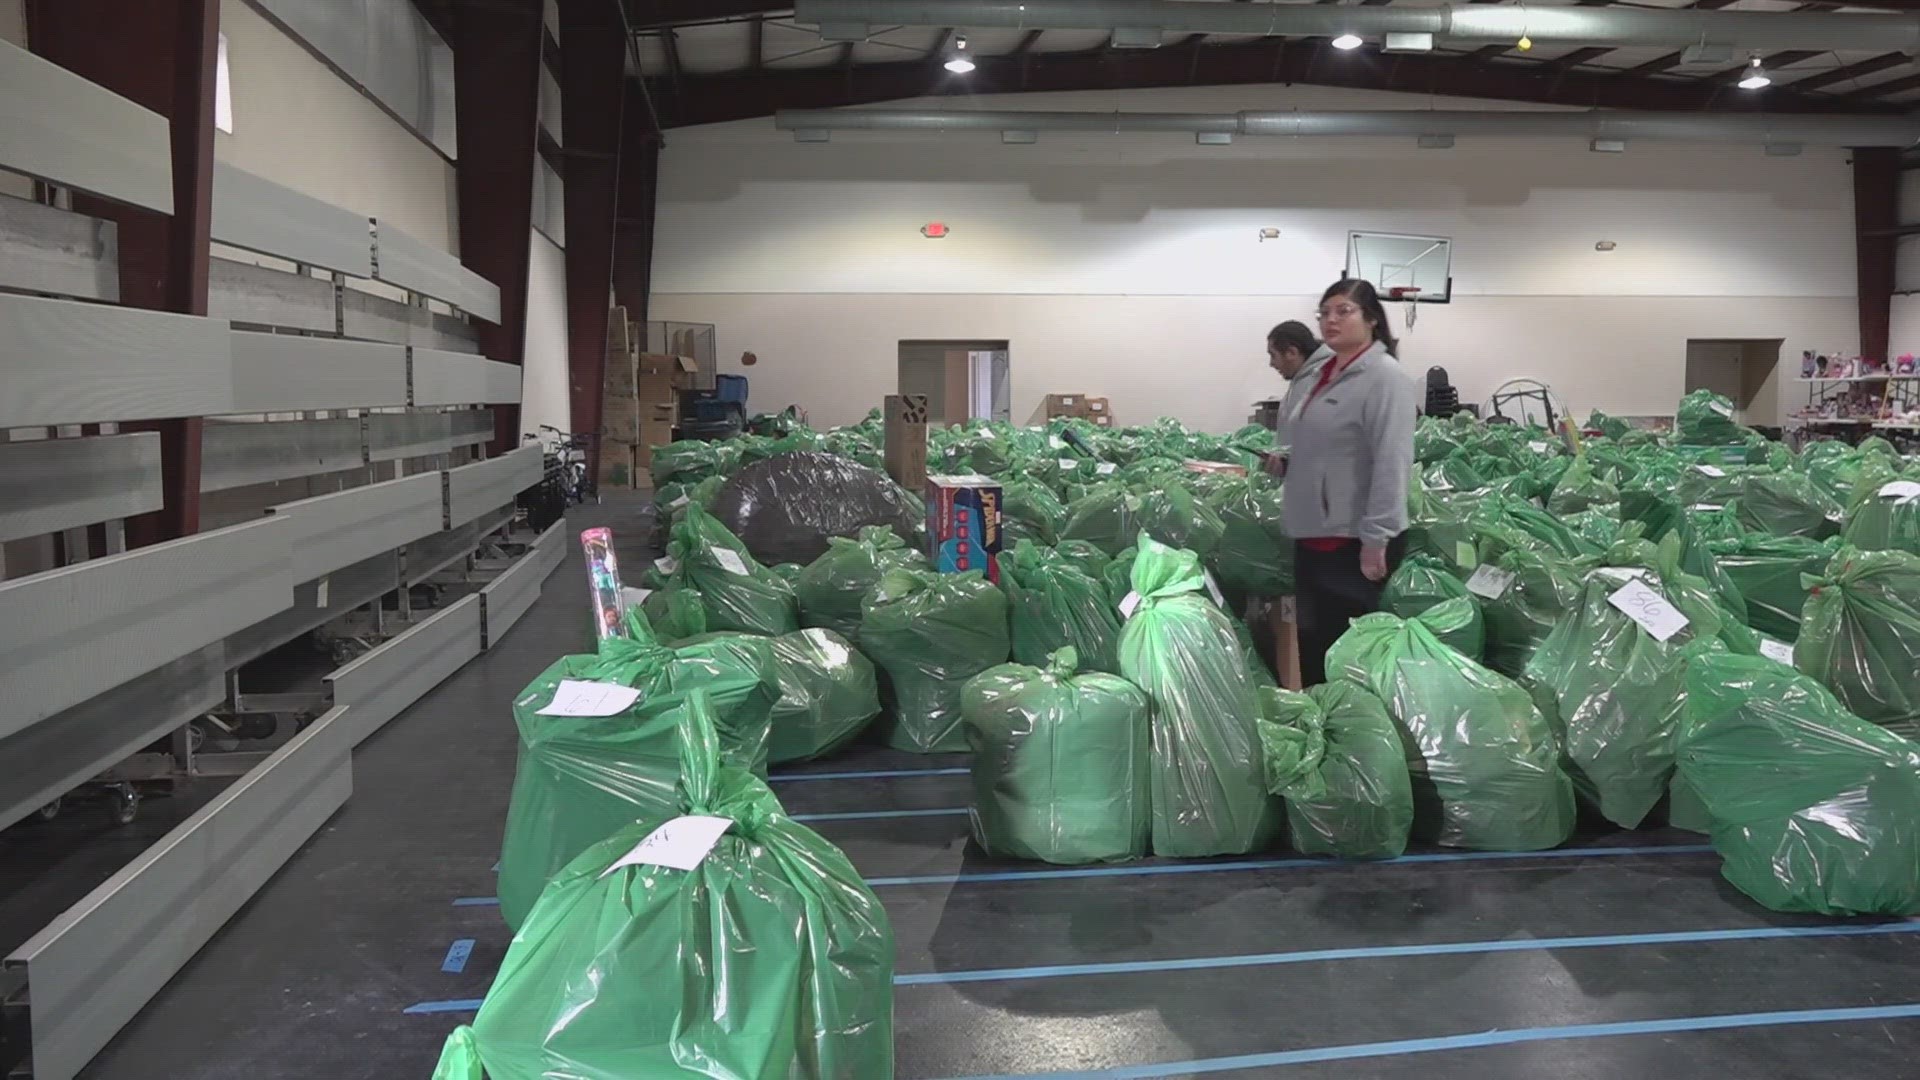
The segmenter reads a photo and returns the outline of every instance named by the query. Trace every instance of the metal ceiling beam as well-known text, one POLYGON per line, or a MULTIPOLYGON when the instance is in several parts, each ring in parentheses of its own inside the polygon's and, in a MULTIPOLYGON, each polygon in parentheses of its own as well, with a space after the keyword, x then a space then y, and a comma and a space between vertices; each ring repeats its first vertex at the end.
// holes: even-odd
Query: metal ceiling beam
POLYGON ((688 23, 706 23, 749 16, 761 16, 794 10, 792 0, 783 3, 766 0, 625 0, 630 23, 634 30, 647 30, 688 23))
POLYGON ((748 70, 759 71, 765 67, 764 40, 765 18, 757 15, 751 20, 749 39, 749 59, 748 70))
POLYGON ((1010 55, 1020 56, 1029 52, 1044 32, 1043 30, 1035 29, 1027 32, 1015 47, 1010 55))
POLYGON ((1908 91, 1920 86, 1920 75, 1909 75, 1868 86, 1848 95, 1842 95, 1842 101, 1872 100, 1881 99, 1887 96, 1908 91))
MULTIPOLYGON (((976 70, 967 76, 950 75, 939 67, 937 50, 921 61, 857 66, 850 72, 816 69, 687 78, 676 125, 692 125, 766 116, 781 108, 825 108, 925 96, 1009 92, 1025 89, 1038 92, 1178 86, 1295 83, 1589 107, 1659 110, 1697 110, 1726 103, 1723 86, 1515 64, 1486 64, 1459 57, 1352 53, 1330 56, 1313 43, 1260 41, 1243 44, 1086 54, 1035 54, 1023 57, 978 56, 976 70)), ((1858 101, 1836 111, 1832 101, 1775 88, 1739 96, 1738 104, 1753 111, 1882 113, 1894 110, 1858 101)))
POLYGON ((1890 68, 1911 63, 1911 58, 1904 53, 1892 52, 1796 80, 1790 87, 1800 93, 1841 83, 1890 68))

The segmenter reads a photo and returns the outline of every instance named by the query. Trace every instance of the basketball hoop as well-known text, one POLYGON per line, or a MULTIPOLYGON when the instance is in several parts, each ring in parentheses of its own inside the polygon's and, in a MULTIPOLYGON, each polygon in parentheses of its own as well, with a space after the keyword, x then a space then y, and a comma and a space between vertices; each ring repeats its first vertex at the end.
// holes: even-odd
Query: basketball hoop
POLYGON ((1417 320, 1418 299, 1422 289, 1417 286, 1394 286, 1389 289, 1389 298, 1397 302, 1403 302, 1409 304, 1405 316, 1405 324, 1408 329, 1413 328, 1417 320))

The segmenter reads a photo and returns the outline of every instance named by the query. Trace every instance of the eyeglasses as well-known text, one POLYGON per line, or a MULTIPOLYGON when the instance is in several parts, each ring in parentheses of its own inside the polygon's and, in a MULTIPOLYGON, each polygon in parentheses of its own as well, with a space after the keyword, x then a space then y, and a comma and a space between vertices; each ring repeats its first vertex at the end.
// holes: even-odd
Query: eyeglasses
POLYGON ((1357 306, 1352 304, 1338 304, 1333 306, 1319 309, 1316 314, 1320 323, 1348 318, 1360 313, 1361 309, 1357 306))

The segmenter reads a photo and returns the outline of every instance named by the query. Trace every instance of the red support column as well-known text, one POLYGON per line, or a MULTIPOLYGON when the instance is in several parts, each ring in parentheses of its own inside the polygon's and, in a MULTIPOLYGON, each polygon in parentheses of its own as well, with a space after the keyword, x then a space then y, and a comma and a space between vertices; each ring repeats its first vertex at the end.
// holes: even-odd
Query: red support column
POLYGON ((1854 204, 1856 227, 1857 291, 1860 355, 1874 360, 1888 361, 1892 294, 1894 290, 1899 218, 1900 150, 1893 148, 1855 148, 1853 154, 1854 204))
MULTIPOLYGON (((534 168, 537 139, 537 98, 543 34, 541 0, 491 0, 457 5, 454 29, 458 223, 461 262, 496 284, 501 292, 501 321, 497 326, 478 321, 480 349, 490 359, 520 365, 524 359, 534 168)), ((496 405, 494 453, 502 453, 520 444, 520 411, 517 405, 496 405)))
POLYGON ((638 99, 642 87, 630 79, 627 93, 635 98, 626 109, 622 137, 620 181, 615 214, 613 284, 614 302, 627 308, 631 319, 643 323, 649 318, 650 287, 657 191, 658 160, 661 138, 649 112, 638 99))
MULTIPOLYGON (((132 5, 116 0, 30 0, 27 11, 29 40, 35 53, 170 119, 175 212, 170 216, 89 197, 74 197, 77 211, 114 221, 118 229, 122 302, 130 306, 203 316, 207 314, 216 65, 219 0, 154 0, 132 5)), ((201 419, 194 417, 124 425, 123 430, 156 430, 161 436, 164 508, 127 521, 128 546, 137 547, 191 534, 200 528, 201 419)))
MULTIPOLYGON (((604 373, 614 251, 614 222, 621 167, 620 155, 627 46, 624 25, 614 0, 560 0, 561 85, 564 134, 567 307, 570 426, 575 433, 599 432, 604 412, 604 373)), ((598 475, 598 443, 589 460, 589 475, 598 475)))

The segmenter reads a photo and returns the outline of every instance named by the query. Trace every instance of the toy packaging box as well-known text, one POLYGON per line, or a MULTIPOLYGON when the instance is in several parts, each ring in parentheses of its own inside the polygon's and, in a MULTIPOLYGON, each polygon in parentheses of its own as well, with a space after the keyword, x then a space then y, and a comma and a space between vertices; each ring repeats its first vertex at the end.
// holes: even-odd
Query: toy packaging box
POLYGON ((997 584, 1000 580, 997 558, 1002 546, 1001 522, 1002 488, 1001 482, 980 475, 928 476, 926 497, 930 557, 937 571, 950 574, 982 569, 988 580, 997 584))

